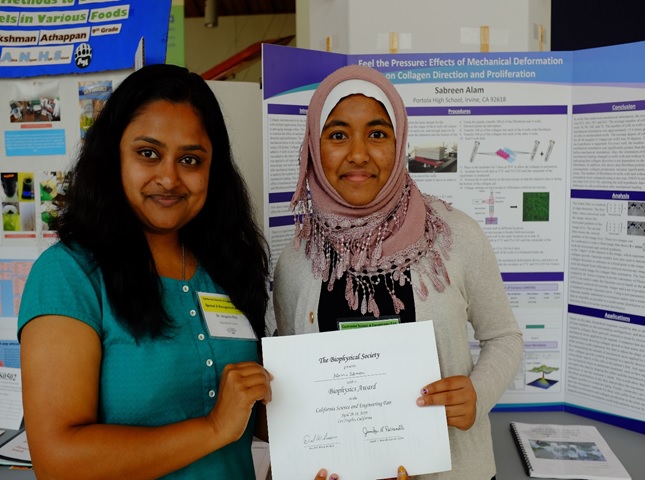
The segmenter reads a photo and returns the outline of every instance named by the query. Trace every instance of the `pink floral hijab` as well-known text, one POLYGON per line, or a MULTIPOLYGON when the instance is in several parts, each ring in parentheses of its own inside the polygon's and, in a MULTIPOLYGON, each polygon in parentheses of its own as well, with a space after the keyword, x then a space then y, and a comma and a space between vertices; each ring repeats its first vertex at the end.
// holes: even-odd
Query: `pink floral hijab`
POLYGON ((322 81, 312 96, 308 109, 306 130, 299 160, 300 164, 299 179, 291 204, 294 214, 296 227, 295 248, 299 248, 302 241, 306 241, 306 255, 311 259, 314 277, 327 281, 330 292, 334 287, 335 280, 346 277, 345 296, 352 310, 360 309, 362 314, 369 312, 378 318, 380 310, 374 295, 374 285, 384 281, 394 305, 396 314, 406 307, 394 292, 394 282, 404 285, 411 280, 409 271, 413 270, 419 273, 420 283, 412 286, 423 300, 428 297, 428 289, 425 280, 429 280, 437 291, 441 292, 450 281, 444 263, 451 245, 450 229, 430 205, 430 199, 421 193, 407 171, 407 116, 403 102, 397 91, 387 78, 377 71, 368 67, 353 65, 337 70, 322 81), (320 134, 330 112, 341 99, 354 94, 360 94, 379 100, 389 115, 395 130, 395 163, 390 177, 372 202, 362 206, 354 206, 345 201, 327 180, 322 167, 320 148, 320 134))

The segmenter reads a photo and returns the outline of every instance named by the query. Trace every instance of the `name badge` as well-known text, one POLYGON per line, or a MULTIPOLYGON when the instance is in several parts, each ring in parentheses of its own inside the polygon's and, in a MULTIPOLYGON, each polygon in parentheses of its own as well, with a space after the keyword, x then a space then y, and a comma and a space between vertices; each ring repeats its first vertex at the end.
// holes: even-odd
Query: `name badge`
POLYGON ((235 307, 228 295, 210 293, 198 292, 200 304, 205 322, 211 337, 228 338, 257 341, 257 337, 249 321, 241 311, 235 307))
POLYGON ((338 330, 350 330, 360 328, 365 328, 377 326, 399 324, 400 322, 400 317, 396 316, 387 316, 378 318, 374 317, 344 318, 337 320, 338 330))

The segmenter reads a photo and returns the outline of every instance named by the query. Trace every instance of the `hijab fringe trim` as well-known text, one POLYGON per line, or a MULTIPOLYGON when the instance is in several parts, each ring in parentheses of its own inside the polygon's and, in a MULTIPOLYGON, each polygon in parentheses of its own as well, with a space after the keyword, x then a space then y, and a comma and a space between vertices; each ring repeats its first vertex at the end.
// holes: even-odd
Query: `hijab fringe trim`
POLYGON ((305 253, 311 261, 314 278, 319 278, 328 283, 328 291, 333 290, 335 282, 346 274, 345 297, 351 310, 359 310, 364 315, 368 312, 379 318, 380 311, 374 296, 375 286, 383 282, 390 295, 396 315, 406 307, 396 295, 394 288, 395 282, 402 286, 409 282, 422 300, 427 300, 429 292, 427 280, 437 292, 443 292, 451 282, 443 259, 449 260, 449 251, 452 245, 450 228, 431 206, 431 201, 438 200, 449 210, 453 209, 450 204, 435 197, 421 194, 409 176, 398 202, 389 213, 377 212, 364 217, 352 218, 325 213, 311 205, 305 192, 301 191, 293 205, 296 233, 294 243, 296 250, 300 249, 301 241, 306 241, 305 253), (425 211, 425 225, 424 232, 417 241, 389 256, 383 256, 383 242, 399 230, 405 219, 411 198, 415 194, 421 197, 425 211), (419 275, 419 285, 412 284, 411 277, 412 270, 419 275))

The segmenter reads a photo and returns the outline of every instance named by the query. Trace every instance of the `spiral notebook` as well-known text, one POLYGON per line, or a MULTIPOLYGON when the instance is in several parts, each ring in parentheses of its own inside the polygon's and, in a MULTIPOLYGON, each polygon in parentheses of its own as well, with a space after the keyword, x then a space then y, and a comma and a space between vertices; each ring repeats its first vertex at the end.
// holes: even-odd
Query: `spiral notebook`
POLYGON ((511 422, 510 426, 512 434, 519 451, 527 473, 532 478, 576 479, 587 480, 631 480, 632 478, 623 466, 595 426, 582 425, 531 424, 515 422, 511 422))

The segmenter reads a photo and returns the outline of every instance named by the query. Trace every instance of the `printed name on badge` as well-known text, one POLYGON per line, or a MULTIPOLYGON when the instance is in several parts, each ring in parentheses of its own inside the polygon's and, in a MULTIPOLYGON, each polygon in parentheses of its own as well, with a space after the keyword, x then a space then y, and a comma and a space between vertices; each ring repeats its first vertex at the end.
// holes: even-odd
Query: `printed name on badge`
POLYGON ((232 302, 229 296, 221 294, 198 292, 202 313, 211 337, 226 338, 257 341, 257 337, 249 321, 245 316, 232 302))

